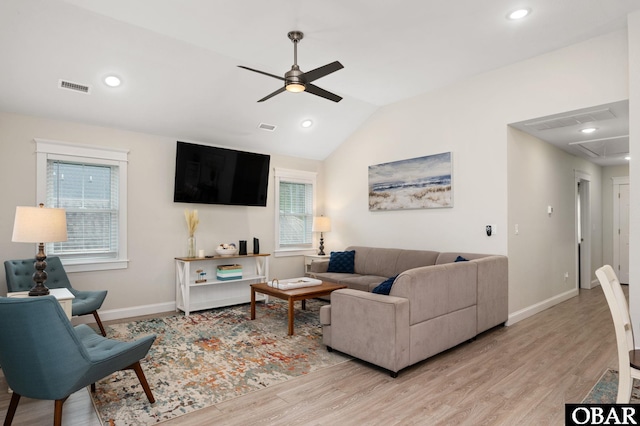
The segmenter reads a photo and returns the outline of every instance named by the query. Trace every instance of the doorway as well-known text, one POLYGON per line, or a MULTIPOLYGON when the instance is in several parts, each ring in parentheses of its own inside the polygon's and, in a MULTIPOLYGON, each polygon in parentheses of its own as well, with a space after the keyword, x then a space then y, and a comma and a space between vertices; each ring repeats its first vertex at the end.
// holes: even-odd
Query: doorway
POLYGON ((629 182, 629 177, 613 177, 613 211, 613 267, 621 283, 625 284, 629 284, 629 193, 630 189, 629 182))
POLYGON ((576 257, 577 261, 576 270, 577 282, 579 288, 590 289, 598 285, 597 280, 591 281, 591 245, 590 218, 591 214, 590 205, 590 175, 583 172, 575 171, 576 195, 576 257))

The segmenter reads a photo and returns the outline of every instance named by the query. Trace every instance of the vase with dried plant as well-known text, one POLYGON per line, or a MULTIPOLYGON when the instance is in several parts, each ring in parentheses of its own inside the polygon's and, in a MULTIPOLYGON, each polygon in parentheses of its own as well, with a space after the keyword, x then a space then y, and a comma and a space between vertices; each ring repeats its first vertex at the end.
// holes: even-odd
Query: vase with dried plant
POLYGON ((187 224, 189 236, 187 240, 187 257, 196 257, 196 245, 195 232, 199 223, 198 212, 197 210, 191 210, 185 209, 184 213, 187 224))

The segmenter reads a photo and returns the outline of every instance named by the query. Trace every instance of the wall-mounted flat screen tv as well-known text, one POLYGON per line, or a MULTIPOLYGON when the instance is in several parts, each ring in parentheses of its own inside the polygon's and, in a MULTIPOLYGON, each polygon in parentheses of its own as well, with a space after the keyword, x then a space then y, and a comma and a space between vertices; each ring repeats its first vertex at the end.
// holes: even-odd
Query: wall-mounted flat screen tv
POLYGON ((223 148, 177 141, 174 195, 174 202, 235 205, 254 206, 266 206, 269 170, 270 156, 262 154, 246 152, 223 148))

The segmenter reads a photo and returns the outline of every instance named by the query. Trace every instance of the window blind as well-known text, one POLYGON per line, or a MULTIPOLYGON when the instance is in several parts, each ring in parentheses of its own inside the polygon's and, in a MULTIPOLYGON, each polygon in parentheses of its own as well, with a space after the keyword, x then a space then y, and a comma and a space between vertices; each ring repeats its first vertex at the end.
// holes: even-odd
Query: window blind
POLYGON ((280 228, 279 230, 280 246, 285 247, 289 247, 293 246, 300 247, 311 247, 312 243, 313 199, 313 184, 280 181, 279 186, 279 212, 280 228))
POLYGON ((68 241, 48 244, 47 254, 60 256, 114 258, 118 258, 118 199, 118 166, 77 163, 55 160, 47 160, 47 206, 66 209, 68 241))

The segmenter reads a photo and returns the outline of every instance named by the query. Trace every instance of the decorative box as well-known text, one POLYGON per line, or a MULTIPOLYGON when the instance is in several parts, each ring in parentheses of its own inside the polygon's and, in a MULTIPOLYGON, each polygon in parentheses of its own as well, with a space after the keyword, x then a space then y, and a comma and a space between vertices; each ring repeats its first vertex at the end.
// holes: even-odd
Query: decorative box
POLYGON ((242 265, 238 264, 233 264, 231 265, 219 265, 217 268, 217 280, 227 280, 242 279, 242 265))

